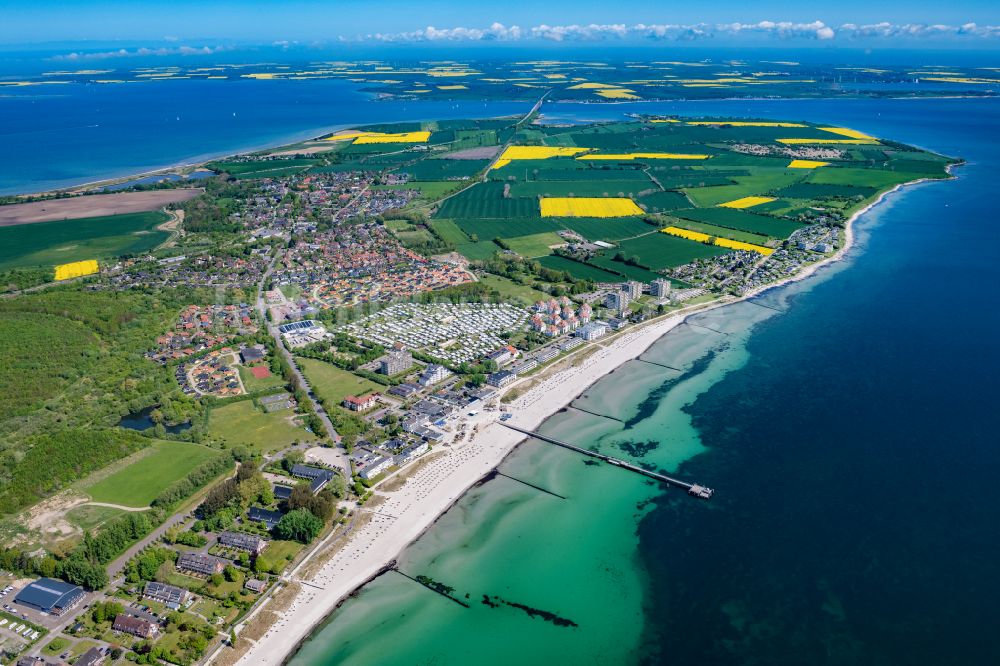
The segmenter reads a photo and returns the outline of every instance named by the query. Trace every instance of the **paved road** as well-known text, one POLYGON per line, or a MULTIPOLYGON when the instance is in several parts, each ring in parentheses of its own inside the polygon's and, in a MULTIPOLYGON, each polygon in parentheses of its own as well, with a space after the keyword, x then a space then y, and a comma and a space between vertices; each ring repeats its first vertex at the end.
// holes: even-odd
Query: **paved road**
POLYGON ((188 512, 182 512, 173 515, 148 535, 136 543, 117 558, 110 563, 107 568, 110 580, 113 580, 122 572, 127 562, 147 546, 159 540, 168 529, 184 521, 188 512))
MULTIPOLYGON (((275 346, 278 352, 288 363, 299 384, 305 391, 315 412, 334 441, 340 439, 327 413, 320 404, 310 385, 298 366, 293 356, 285 346, 281 335, 276 326, 268 322, 266 316, 266 306, 263 295, 264 286, 269 278, 278 260, 278 255, 271 262, 258 284, 256 306, 261 320, 265 322, 269 333, 275 341, 275 346)), ((346 478, 350 478, 351 470, 346 451, 338 447, 335 447, 337 465, 344 473, 346 478)))

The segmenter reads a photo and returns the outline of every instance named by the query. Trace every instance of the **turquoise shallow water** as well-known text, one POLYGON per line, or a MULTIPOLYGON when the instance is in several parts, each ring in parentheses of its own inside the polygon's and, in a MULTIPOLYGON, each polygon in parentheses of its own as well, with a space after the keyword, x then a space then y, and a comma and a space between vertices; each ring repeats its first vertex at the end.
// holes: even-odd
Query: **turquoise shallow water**
POLYGON ((295 664, 414 664, 505 663, 910 664, 995 663, 1000 653, 992 642, 992 606, 1000 587, 993 560, 1000 541, 1000 463, 992 424, 999 399, 996 285, 998 236, 990 193, 997 165, 999 103, 967 100, 840 100, 558 107, 571 117, 616 117, 627 111, 737 114, 834 122, 969 159, 955 181, 918 186, 891 198, 858 223, 859 243, 846 260, 806 282, 771 291, 756 300, 700 315, 661 339, 642 358, 680 369, 676 372, 638 361, 627 364, 588 390, 576 405, 611 419, 571 409, 548 420, 545 431, 713 485, 718 493, 711 502, 697 502, 610 467, 587 465, 574 454, 537 442, 526 443, 505 461, 502 471, 568 497, 564 501, 498 477, 470 493, 399 558, 403 571, 428 575, 470 596, 467 610, 393 573, 382 576, 345 604, 291 661, 295 664), (510 606, 481 604, 483 593, 554 614, 578 626, 559 626, 510 606))

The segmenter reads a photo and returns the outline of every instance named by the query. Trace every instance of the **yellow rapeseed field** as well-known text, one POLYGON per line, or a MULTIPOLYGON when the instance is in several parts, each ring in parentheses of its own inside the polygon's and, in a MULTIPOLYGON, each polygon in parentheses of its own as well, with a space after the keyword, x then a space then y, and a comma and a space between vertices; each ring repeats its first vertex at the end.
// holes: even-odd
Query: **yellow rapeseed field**
POLYGON ((788 164, 787 168, 806 169, 813 169, 828 165, 830 162, 798 159, 794 159, 788 164))
POLYGON ((356 138, 353 144, 360 145, 365 144, 388 143, 409 143, 426 142, 430 136, 430 131, 414 131, 412 132, 388 133, 367 132, 356 138))
POLYGON ((637 95, 635 95, 633 90, 622 88, 605 88, 595 91, 597 95, 609 99, 628 99, 632 100, 641 98, 637 95))
POLYGON ((503 167, 515 160, 527 160, 546 159, 554 157, 567 156, 573 156, 591 149, 587 148, 573 147, 527 146, 508 146, 493 166, 493 168, 498 169, 503 167))
POLYGON ((652 159, 692 159, 697 160, 708 159, 711 155, 702 154, 665 153, 652 152, 635 152, 637 153, 617 154, 590 154, 577 157, 578 160, 615 160, 652 159))
POLYGON ((613 84, 609 84, 592 82, 583 82, 566 88, 570 90, 583 89, 604 89, 608 88, 613 89, 620 87, 613 84))
POLYGON ((854 139, 859 139, 871 141, 877 141, 876 138, 856 130, 847 128, 831 127, 821 127, 820 130, 848 137, 854 139))
POLYGON ((468 87, 464 85, 458 84, 456 85, 442 85, 436 86, 440 90, 461 90, 468 89, 468 87))
POLYGON ((552 198, 542 198, 540 204, 540 212, 542 217, 620 217, 634 215, 642 215, 644 211, 640 208, 629 198, 567 198, 556 197, 552 198))
POLYGON ((55 268, 54 280, 60 281, 97 273, 99 269, 97 260, 85 260, 58 265, 55 268))
MULTIPOLYGON (((742 242, 720 237, 716 237, 712 244, 730 249, 752 251, 767 256, 773 253, 774 249, 763 246, 742 242)), ((703 243, 712 238, 707 234, 671 226, 660 230, 664 233, 703 243)))
POLYGON ((719 121, 690 121, 685 124, 692 125, 727 125, 735 127, 771 127, 800 128, 807 127, 807 125, 799 123, 775 122, 760 122, 738 121, 731 121, 721 120, 719 121))
POLYGON ((676 119, 651 119, 650 122, 653 123, 679 123, 680 121, 676 119))
POLYGON ((775 197, 757 196, 750 196, 719 204, 720 207, 723 207, 737 209, 743 209, 767 203, 775 200, 775 197))

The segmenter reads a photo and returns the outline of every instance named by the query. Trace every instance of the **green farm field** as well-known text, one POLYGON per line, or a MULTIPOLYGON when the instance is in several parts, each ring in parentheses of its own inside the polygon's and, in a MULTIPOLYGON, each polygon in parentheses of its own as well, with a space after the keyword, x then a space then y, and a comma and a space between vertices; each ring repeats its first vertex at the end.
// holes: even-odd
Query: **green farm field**
POLYGON ((567 272, 576 279, 598 282, 618 282, 622 281, 622 276, 593 266, 556 255, 549 255, 538 260, 541 265, 552 270, 567 272))
MULTIPOLYGON (((504 299, 515 299, 523 301, 527 305, 548 298, 548 295, 531 287, 519 284, 505 277, 491 274, 485 274, 480 279, 480 283, 489 288, 498 291, 504 299)), ((553 257, 546 257, 547 260, 553 257)))
POLYGON ((382 391, 384 387, 369 380, 357 376, 326 362, 313 359, 298 358, 297 362, 317 395, 331 405, 339 405, 347 395, 360 395, 375 391, 382 391))
POLYGON ((94 501, 133 507, 145 507, 171 484, 185 476, 202 463, 222 454, 219 450, 185 442, 158 441, 138 456, 136 461, 84 489, 94 501))
POLYGON ((533 258, 547 255, 552 252, 551 246, 565 244, 564 240, 554 232, 545 232, 537 234, 503 239, 511 250, 526 258, 533 258))
POLYGON ((0 270, 32 266, 49 266, 89 259, 103 259, 144 252, 160 244, 169 236, 168 232, 158 231, 154 228, 170 218, 163 212, 145 212, 37 223, 0 227, 0 270))
POLYGON ((254 451, 267 454, 285 447, 297 440, 303 441, 311 437, 310 433, 303 428, 290 422, 292 412, 288 410, 266 413, 257 408, 249 399, 220 407, 212 408, 209 419, 209 435, 220 439, 230 446, 242 445, 254 451))
POLYGON ((686 264, 696 259, 706 258, 727 253, 729 250, 712 245, 695 242, 660 232, 655 232, 648 235, 625 241, 619 244, 620 251, 624 253, 626 257, 638 257, 639 263, 654 271, 686 264))

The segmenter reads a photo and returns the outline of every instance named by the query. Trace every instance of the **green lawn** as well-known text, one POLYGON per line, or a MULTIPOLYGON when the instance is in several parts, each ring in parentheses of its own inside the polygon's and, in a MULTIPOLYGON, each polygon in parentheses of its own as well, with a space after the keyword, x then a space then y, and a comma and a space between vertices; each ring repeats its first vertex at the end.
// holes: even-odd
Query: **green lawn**
POLYGON ((515 283, 511 280, 505 277, 491 274, 486 274, 479 279, 483 285, 500 292, 503 298, 508 299, 512 298, 521 300, 528 304, 549 298, 548 295, 531 287, 515 283))
POLYGON ((170 218, 162 212, 143 212, 0 227, 0 270, 31 266, 48 266, 90 259, 103 259, 147 251, 164 241, 170 235, 154 228, 170 218))
POLYGON ((511 250, 526 258, 534 258, 551 254, 550 246, 566 244, 564 240, 554 232, 545 232, 537 234, 502 239, 511 250))
POLYGON ((280 376, 272 374, 267 377, 260 379, 254 377, 249 368, 239 365, 238 369, 241 379, 247 391, 251 393, 257 391, 277 387, 286 384, 280 376))
POLYGON ((222 439, 229 446, 243 445, 257 452, 268 453, 282 449, 296 441, 301 441, 311 438, 311 434, 306 430, 289 422, 290 411, 286 410, 270 413, 265 413, 259 409, 249 399, 220 407, 212 408, 209 419, 209 435, 222 439))
POLYGON ((294 541, 275 540, 270 542, 261 555, 264 560, 272 566, 277 563, 280 563, 282 567, 287 566, 304 547, 304 545, 294 541))
POLYGON ((317 395, 331 406, 339 405, 347 395, 361 395, 376 391, 382 392, 385 387, 319 360, 298 358, 297 362, 317 395))
POLYGON ((185 476, 203 462, 220 455, 218 450, 190 443, 170 441, 157 441, 150 448, 152 452, 144 455, 137 460, 84 490, 94 501, 110 503, 133 507, 145 507, 169 485, 185 476))
POLYGON ((56 657, 64 652, 70 644, 69 640, 65 638, 56 636, 46 646, 42 648, 42 654, 49 657, 56 657))

